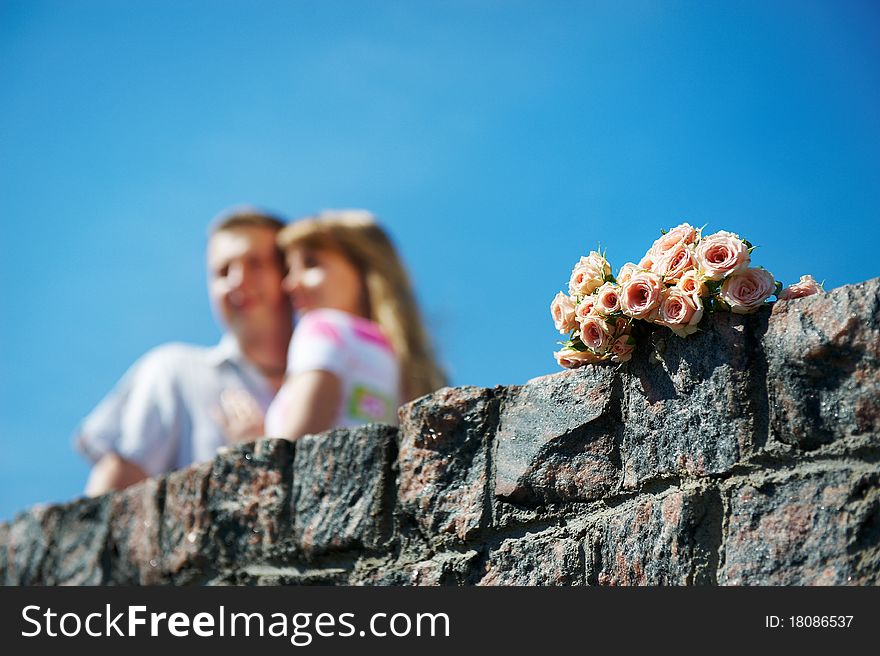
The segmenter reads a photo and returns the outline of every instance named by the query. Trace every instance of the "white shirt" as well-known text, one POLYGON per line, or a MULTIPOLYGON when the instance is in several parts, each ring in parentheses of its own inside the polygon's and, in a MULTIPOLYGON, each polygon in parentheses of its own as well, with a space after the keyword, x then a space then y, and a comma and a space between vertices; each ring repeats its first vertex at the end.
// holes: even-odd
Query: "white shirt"
MULTIPOLYGON (((377 324, 366 319, 334 309, 316 309, 305 314, 296 325, 288 352, 287 380, 299 373, 318 370, 331 372, 340 379, 342 398, 332 427, 350 427, 370 423, 397 424, 397 408, 400 404, 400 369, 398 360, 390 344, 377 324)), ((266 414, 266 433, 269 437, 282 435, 287 413, 296 399, 290 399, 290 387, 284 384, 266 414)))
POLYGON ((213 458, 219 448, 227 443, 217 419, 221 391, 241 388, 252 395, 264 412, 274 396, 268 382, 241 354, 237 341, 232 335, 226 335, 217 346, 209 348, 177 343, 160 346, 147 353, 132 366, 115 387, 84 420, 76 432, 75 443, 78 450, 94 462, 107 453, 113 452, 141 467, 149 477, 213 458))

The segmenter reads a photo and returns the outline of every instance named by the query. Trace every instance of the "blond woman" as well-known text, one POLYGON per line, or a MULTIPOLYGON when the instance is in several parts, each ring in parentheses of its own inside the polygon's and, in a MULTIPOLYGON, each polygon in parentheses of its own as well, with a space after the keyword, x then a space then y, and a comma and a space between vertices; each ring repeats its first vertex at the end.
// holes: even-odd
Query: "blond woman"
MULTIPOLYGON (((298 318, 288 353, 287 378, 267 411, 264 435, 294 440, 338 426, 354 426, 371 422, 396 423, 398 405, 442 387, 445 379, 434 359, 407 274, 389 238, 370 213, 360 210, 327 211, 294 222, 280 232, 277 240, 285 255, 288 271, 284 284, 298 318)), ((237 440, 253 439, 262 427, 256 426, 247 431, 238 430, 237 440)), ((237 399, 226 408, 227 416, 247 415, 247 408, 236 408, 237 399)))

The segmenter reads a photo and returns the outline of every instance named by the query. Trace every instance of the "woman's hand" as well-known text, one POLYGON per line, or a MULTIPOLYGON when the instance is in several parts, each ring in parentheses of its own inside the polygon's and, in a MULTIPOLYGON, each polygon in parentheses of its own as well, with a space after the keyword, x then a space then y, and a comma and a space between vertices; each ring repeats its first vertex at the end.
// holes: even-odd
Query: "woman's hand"
POLYGON ((263 414, 257 402, 249 393, 242 389, 229 389, 221 392, 220 403, 216 416, 218 421, 226 436, 228 444, 253 442, 264 435, 264 419, 263 414))

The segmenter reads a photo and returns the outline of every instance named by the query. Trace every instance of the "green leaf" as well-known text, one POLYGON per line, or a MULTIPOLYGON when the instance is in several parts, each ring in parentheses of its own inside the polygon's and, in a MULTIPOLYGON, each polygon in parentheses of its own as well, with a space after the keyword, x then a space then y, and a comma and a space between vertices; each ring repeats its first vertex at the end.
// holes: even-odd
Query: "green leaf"
POLYGON ((578 351, 582 352, 587 350, 586 346, 582 342, 579 337, 575 337, 567 343, 567 348, 578 351))

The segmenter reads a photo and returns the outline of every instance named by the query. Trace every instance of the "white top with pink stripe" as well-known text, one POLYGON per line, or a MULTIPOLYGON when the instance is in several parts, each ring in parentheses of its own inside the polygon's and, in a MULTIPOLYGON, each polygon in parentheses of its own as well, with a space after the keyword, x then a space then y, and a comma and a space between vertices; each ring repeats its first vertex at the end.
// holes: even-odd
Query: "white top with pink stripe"
MULTIPOLYGON (((348 427, 371 423, 396 424, 400 397, 399 389, 400 379, 399 364, 390 344, 376 323, 339 310, 317 309, 306 313, 297 324, 289 349, 287 376, 293 376, 303 372, 319 370, 331 372, 339 378, 342 386, 342 400, 333 427, 348 427)), ((282 387, 266 414, 266 434, 270 436, 279 432, 278 427, 284 425, 286 412, 296 400, 286 396, 287 385, 282 387)))

